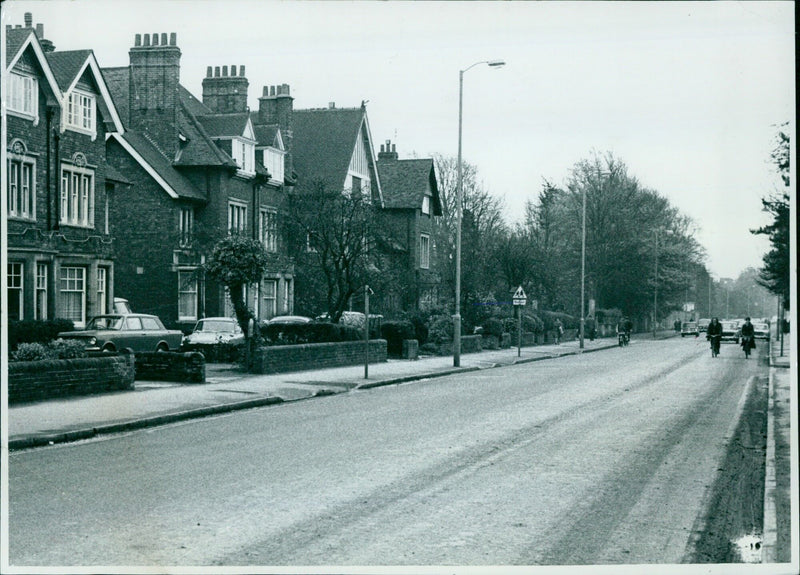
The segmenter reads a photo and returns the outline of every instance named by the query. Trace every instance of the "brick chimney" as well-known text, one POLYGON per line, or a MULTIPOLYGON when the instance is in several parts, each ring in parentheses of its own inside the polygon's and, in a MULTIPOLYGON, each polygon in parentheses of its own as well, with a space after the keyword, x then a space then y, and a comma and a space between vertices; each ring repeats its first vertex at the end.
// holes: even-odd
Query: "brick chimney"
POLYGON ((228 66, 223 66, 221 76, 219 66, 215 67, 213 76, 211 66, 207 66, 207 74, 202 83, 202 102, 216 113, 242 113, 247 112, 247 96, 249 83, 245 75, 245 66, 238 66, 239 73, 237 76, 237 66, 233 64, 230 68, 230 75, 228 75, 228 66))
MULTIPOLYGON (((52 52, 55 50, 55 46, 51 41, 44 38, 43 24, 37 23, 34 30, 32 12, 24 12, 24 27, 35 31, 38 40, 44 52, 52 52)), ((10 25, 6 27, 10 30, 10 25)))
POLYGON ((380 149, 378 156, 378 160, 397 160, 398 156, 395 144, 392 144, 390 140, 386 140, 386 144, 381 144, 380 149))
POLYGON ((288 84, 263 86, 263 92, 259 100, 258 120, 257 125, 278 125, 287 153, 285 164, 286 173, 291 174, 293 169, 292 148, 293 132, 292 132, 293 98, 290 94, 290 87, 288 84))
POLYGON ((129 106, 131 127, 145 130, 168 155, 174 154, 178 142, 176 125, 179 100, 178 91, 179 87, 181 51, 176 44, 176 33, 169 34, 169 43, 166 33, 142 34, 135 34, 135 45, 129 50, 130 68, 129 106))

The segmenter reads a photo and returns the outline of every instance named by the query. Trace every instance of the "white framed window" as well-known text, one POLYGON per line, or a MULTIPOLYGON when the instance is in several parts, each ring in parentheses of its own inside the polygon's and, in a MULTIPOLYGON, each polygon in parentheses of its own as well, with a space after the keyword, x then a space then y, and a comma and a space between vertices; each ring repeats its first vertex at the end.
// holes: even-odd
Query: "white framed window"
POLYGON ((420 234, 420 268, 425 269, 429 269, 430 265, 430 236, 426 234, 420 234))
POLYGON ((198 319, 198 281, 194 270, 178 270, 178 321, 193 321, 198 319))
POLYGON ((28 118, 38 122, 38 81, 36 77, 16 72, 12 72, 8 74, 6 99, 8 111, 28 118))
POLYGON ((422 213, 428 215, 430 215, 431 197, 430 195, 426 194, 423 198, 422 209, 422 213))
POLYGON ((269 319, 277 315, 277 280, 263 280, 262 300, 263 304, 262 310, 265 315, 265 319, 269 319))
POLYGON ((232 139, 232 156, 237 165, 242 173, 250 175, 255 175, 255 146, 253 143, 244 141, 239 139, 232 139))
POLYGON ((48 279, 49 271, 47 263, 36 263, 35 294, 34 319, 43 320, 48 319, 48 308, 47 304, 48 286, 48 279))
POLYGON ((181 207, 179 226, 180 234, 180 247, 187 247, 191 245, 192 241, 194 226, 194 208, 190 207, 181 207))
POLYGON ((8 217, 32 220, 36 220, 35 203, 36 192, 35 187, 35 164, 33 160, 9 154, 7 165, 8 169, 7 176, 7 197, 8 217))
POLYGON ((94 227, 94 170, 72 166, 62 166, 60 200, 61 204, 60 223, 68 225, 83 227, 94 227))
POLYGON ((97 267, 97 305, 98 313, 103 314, 108 312, 107 285, 107 269, 103 267, 97 267))
POLYGON ((67 97, 64 107, 64 123, 66 128, 94 135, 96 132, 96 106, 95 95, 75 89, 67 97))
POLYGON ((247 227, 247 205, 245 204, 231 201, 228 208, 228 228, 229 234, 234 233, 243 233, 247 227))
POLYGON ((277 252, 278 238, 277 210, 269 208, 261 208, 259 216, 259 235, 266 251, 272 253, 277 252))
POLYGON ((264 160, 264 166, 269 172, 271 181, 283 183, 284 179, 284 162, 285 152, 282 151, 275 148, 268 147, 263 150, 264 160))
POLYGON ((24 320, 23 293, 23 264, 19 262, 9 262, 7 265, 7 294, 8 320, 24 320))
POLYGON ((86 319, 86 269, 82 267, 61 267, 59 293, 60 301, 60 317, 73 321, 75 327, 84 327, 86 319))

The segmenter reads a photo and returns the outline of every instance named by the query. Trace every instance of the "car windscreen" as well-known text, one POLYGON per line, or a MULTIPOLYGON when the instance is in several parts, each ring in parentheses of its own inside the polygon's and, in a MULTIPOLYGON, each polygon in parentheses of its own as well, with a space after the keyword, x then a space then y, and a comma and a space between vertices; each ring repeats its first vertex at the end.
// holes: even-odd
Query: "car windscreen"
POLYGON ((121 330, 125 318, 118 316, 100 316, 91 320, 86 329, 89 330, 121 330))
POLYGON ((195 331, 214 332, 218 332, 233 333, 236 325, 232 322, 215 320, 204 320, 199 322, 195 331))
POLYGON ((759 323, 754 323, 753 326, 755 330, 760 331, 768 331, 768 329, 769 329, 767 324, 759 323))

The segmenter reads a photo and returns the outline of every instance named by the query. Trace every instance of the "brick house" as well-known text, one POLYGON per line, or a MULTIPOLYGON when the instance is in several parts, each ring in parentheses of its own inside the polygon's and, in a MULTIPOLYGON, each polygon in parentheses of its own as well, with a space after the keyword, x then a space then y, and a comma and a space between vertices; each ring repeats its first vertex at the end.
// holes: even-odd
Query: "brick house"
MULTIPOLYGON (((379 208, 384 204, 365 104, 357 108, 338 108, 332 103, 326 108, 294 110, 292 120, 291 160, 297 180, 293 193, 297 194, 339 191, 350 194, 360 194, 371 201, 373 206, 379 208)), ((319 285, 313 289, 311 278, 316 272, 305 269, 306 285, 298 285, 299 296, 302 301, 302 313, 310 314, 326 311, 321 296, 313 294, 320 291, 319 285)), ((301 238, 294 238, 297 243, 293 249, 308 252, 316 250, 301 238)), ((302 258, 307 266, 314 266, 314 258, 302 258)))
POLYGON ((388 140, 380 148, 377 163, 383 193, 384 205, 380 213, 381 228, 386 239, 385 243, 387 252, 392 254, 392 267, 399 273, 400 283, 397 288, 386 293, 383 300, 384 313, 429 309, 439 304, 439 288, 442 280, 434 265, 434 218, 443 214, 432 158, 399 160, 395 145, 388 140))
POLYGON ((94 315, 108 311, 112 304, 115 286, 114 242, 109 225, 110 198, 116 188, 126 188, 125 178, 106 163, 106 135, 123 132, 123 126, 92 50, 56 52, 52 43, 43 38, 43 26, 39 24, 33 29, 31 13, 25 13, 25 26, 6 29, 5 93, 7 158, 4 185, 7 202, 7 313, 10 320, 69 318, 79 328, 94 315))
POLYGON ((228 233, 246 233, 263 241, 271 257, 271 268, 260 285, 247 286, 246 302, 261 320, 293 309, 293 264, 286 254, 278 223, 285 204, 285 182, 279 168, 285 155, 280 137, 275 136, 263 146, 246 106, 248 84, 243 67, 216 68, 216 75, 209 66, 201 102, 180 84, 180 51, 175 34, 137 34, 129 52, 130 66, 103 70, 126 127, 125 134, 113 134, 106 143, 109 161, 134 184, 129 192, 115 195, 110 212, 111 233, 117 238, 117 293, 129 299, 134 310, 158 314, 165 323, 187 330, 201 317, 234 315, 225 288, 202 276, 201 267, 215 242, 228 233), (278 149, 275 155, 266 149, 278 149))

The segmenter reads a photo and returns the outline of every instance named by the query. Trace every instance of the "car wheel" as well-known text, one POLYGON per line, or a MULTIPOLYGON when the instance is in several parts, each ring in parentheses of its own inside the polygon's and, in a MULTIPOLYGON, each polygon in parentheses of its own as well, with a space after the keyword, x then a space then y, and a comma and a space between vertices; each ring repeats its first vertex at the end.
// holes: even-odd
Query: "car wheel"
POLYGON ((116 352, 116 349, 114 345, 110 343, 108 343, 103 346, 102 351, 102 352, 107 353, 111 353, 116 352))
POLYGON ((169 348, 167 344, 163 342, 162 342, 160 343, 159 343, 156 349, 157 352, 165 352, 169 351, 169 348))

